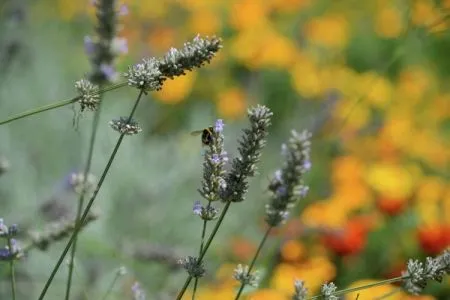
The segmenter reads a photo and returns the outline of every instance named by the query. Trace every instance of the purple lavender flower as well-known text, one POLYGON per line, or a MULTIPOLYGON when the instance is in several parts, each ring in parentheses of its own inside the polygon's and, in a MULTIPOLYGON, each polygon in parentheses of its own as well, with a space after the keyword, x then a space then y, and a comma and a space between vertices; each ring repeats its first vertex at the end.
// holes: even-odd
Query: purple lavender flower
POLYGON ((96 46, 91 37, 89 36, 85 36, 84 39, 84 46, 85 52, 88 56, 92 56, 95 52, 96 46))
POLYGON ((211 157, 211 161, 212 163, 217 165, 218 164, 220 163, 221 159, 221 157, 217 154, 213 154, 211 157))
POLYGON ((195 201, 193 208, 193 213, 200 216, 202 213, 202 207, 201 202, 197 200, 198 201, 195 201))
POLYGON ((128 44, 126 39, 125 38, 115 37, 112 43, 112 51, 117 54, 124 54, 128 53, 128 44))
POLYGON ((103 63, 103 64, 100 65, 100 69, 101 71, 108 80, 108 81, 112 82, 116 81, 119 77, 119 76, 115 69, 112 65, 103 63))
POLYGON ((123 16, 128 15, 129 12, 128 7, 126 4, 122 4, 119 9, 119 16, 123 16))
POLYGON ((222 119, 218 119, 215 124, 214 131, 218 133, 222 133, 224 126, 223 120, 222 119))
POLYGON ((145 300, 146 298, 145 292, 143 290, 138 282, 135 282, 132 287, 131 289, 132 289, 133 300, 145 300))

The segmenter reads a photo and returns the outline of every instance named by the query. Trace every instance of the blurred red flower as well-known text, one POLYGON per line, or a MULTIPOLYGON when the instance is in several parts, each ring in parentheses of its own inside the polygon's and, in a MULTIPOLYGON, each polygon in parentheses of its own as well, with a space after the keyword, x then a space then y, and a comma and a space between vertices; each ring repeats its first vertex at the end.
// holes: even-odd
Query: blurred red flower
POLYGON ((420 245, 425 253, 429 255, 436 255, 440 253, 445 249, 450 246, 450 225, 446 224, 435 224, 431 225, 428 225, 418 228, 418 238, 420 245))

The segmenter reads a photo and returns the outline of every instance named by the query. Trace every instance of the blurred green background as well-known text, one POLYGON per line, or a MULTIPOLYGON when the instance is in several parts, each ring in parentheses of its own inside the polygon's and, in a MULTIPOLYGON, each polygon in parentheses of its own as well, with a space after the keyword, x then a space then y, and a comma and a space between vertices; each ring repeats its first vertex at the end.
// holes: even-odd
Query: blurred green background
MULTIPOLYGON (((131 285, 138 280, 150 299, 172 299, 187 275, 174 264, 178 257, 197 254, 202 222, 192 212, 202 174, 202 147, 199 139, 189 133, 210 125, 219 117, 225 120, 225 146, 231 157, 236 156, 237 140, 247 123, 246 110, 250 105, 265 104, 274 111, 273 125, 259 168, 260 175, 252 179, 247 201, 232 206, 207 256, 207 276, 200 281, 199 299, 231 299, 236 284, 231 277, 235 263, 248 263, 263 233, 264 205, 268 198, 266 190, 268 179, 281 163, 280 146, 289 136, 289 131, 308 129, 313 132, 312 170, 307 179, 311 193, 291 215, 292 219, 268 241, 260 261, 260 268, 266 274, 260 291, 250 294, 247 299, 286 299, 293 292, 293 278, 305 279, 312 293, 318 292, 321 283, 333 280, 341 288, 399 275, 408 258, 436 255, 450 245, 450 203, 449 172, 450 96, 448 88, 450 36, 447 19, 450 1, 262 0, 191 0, 137 1, 129 0, 116 3, 128 7, 128 14, 119 18, 122 29, 117 35, 127 40, 129 52, 118 57, 116 68, 121 72, 144 57, 163 55, 170 47, 180 47, 197 34, 222 37, 224 47, 209 65, 165 84, 162 91, 148 95, 139 107, 136 117, 143 129, 142 133, 125 139, 94 205, 100 217, 80 234, 76 259, 74 299, 100 299, 121 265, 128 269, 128 274, 118 280, 110 299, 131 299, 131 285)), ((0 4, 0 121, 30 109, 76 96, 75 82, 90 72, 91 67, 83 45, 84 37, 95 35, 95 7, 87 1, 51 0, 3 0, 0 4)), ((78 197, 68 186, 68 175, 83 170, 86 160, 92 117, 90 112, 79 113, 79 107, 71 105, 2 125, 0 129, 0 203, 1 215, 7 224, 18 223, 23 232, 21 241, 27 245, 27 230, 43 230, 50 222, 74 218, 78 197)), ((119 135, 108 126, 109 121, 128 114, 139 92, 129 87, 105 93, 91 173, 99 177, 119 135)), ((34 250, 18 264, 19 299, 35 299, 42 288, 65 244, 57 241, 45 251, 34 250)), ((425 291, 430 296, 419 298, 399 292, 390 297, 400 299, 449 299, 449 282, 446 278, 442 284, 433 284, 425 291)), ((68 267, 63 264, 45 299, 61 299, 64 293, 68 267)), ((0 269, 3 275, 0 298, 9 299, 8 267, 5 263, 0 269)), ((393 285, 361 293, 359 299, 368 299, 392 291, 393 285)))

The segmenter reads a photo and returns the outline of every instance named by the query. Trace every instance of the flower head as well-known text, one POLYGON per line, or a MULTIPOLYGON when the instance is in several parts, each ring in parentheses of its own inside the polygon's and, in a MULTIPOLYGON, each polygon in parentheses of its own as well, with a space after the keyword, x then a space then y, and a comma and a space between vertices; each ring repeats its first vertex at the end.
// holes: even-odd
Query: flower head
POLYGON ((117 120, 113 120, 109 122, 110 126, 116 131, 117 131, 122 134, 131 135, 137 134, 143 130, 141 128, 136 121, 132 120, 128 121, 128 117, 119 117, 121 118, 117 120))
POLYGON ((128 72, 124 74, 128 80, 128 84, 144 91, 144 92, 160 90, 162 86, 162 74, 159 69, 159 62, 154 58, 150 59, 144 59, 142 63, 139 63, 128 68, 128 72))
POLYGON ((191 277, 197 278, 201 277, 204 275, 205 271, 203 264, 203 263, 198 264, 198 259, 195 257, 189 256, 187 257, 179 260, 179 262, 188 273, 191 277))
POLYGON ((336 285, 332 282, 331 282, 323 285, 321 289, 321 294, 324 300, 338 300, 339 298, 333 294, 337 289, 336 285))
POLYGON ((75 86, 79 93, 80 97, 78 101, 81 107, 81 111, 84 111, 86 108, 92 111, 96 110, 99 103, 99 101, 98 86, 92 84, 89 80, 85 79, 81 79, 75 83, 75 86))
POLYGON ((297 278, 294 282, 294 286, 295 292, 293 296, 292 295, 292 300, 306 300, 307 298, 308 289, 305 286, 305 282, 302 280, 298 280, 297 278))
POLYGON ((143 290, 138 282, 135 282, 132 287, 131 289, 133 298, 133 300, 145 300, 146 298, 146 296, 144 290, 143 290))
POLYGON ((218 133, 222 133, 224 126, 223 120, 221 119, 219 119, 215 122, 214 131, 218 133))
POLYGON ((245 285, 249 285, 255 287, 257 287, 260 279, 257 271, 255 272, 250 272, 249 270, 249 266, 245 265, 245 266, 238 264, 234 271, 233 278, 245 285))

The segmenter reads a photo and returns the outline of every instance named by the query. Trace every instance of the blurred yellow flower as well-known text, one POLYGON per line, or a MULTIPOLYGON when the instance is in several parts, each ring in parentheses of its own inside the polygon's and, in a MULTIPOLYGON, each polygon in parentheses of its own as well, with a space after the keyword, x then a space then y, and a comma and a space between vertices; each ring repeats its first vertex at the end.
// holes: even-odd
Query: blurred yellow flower
POLYGON ((432 0, 418 0, 414 2, 412 12, 412 20, 413 24, 418 25, 429 27, 431 32, 437 32, 442 31, 446 29, 446 23, 440 21, 446 16, 441 16, 438 9, 435 5, 432 0))
POLYGON ((316 256, 311 258, 303 263, 294 265, 283 263, 280 264, 275 267, 273 275, 271 279, 271 287, 288 295, 292 294, 294 291, 294 280, 299 279, 304 280, 310 294, 316 293, 320 288, 323 283, 332 280, 336 273, 336 268, 329 259, 323 256, 316 256))
POLYGON ((425 202, 431 205, 435 204, 442 199, 445 191, 446 186, 446 182, 442 178, 434 176, 429 176, 423 178, 418 184, 415 196, 416 201, 421 202, 425 202))
POLYGON ((393 89, 390 81, 374 72, 368 72, 361 75, 357 86, 360 87, 359 94, 364 97, 363 101, 366 101, 376 108, 384 108, 391 100, 393 89))
POLYGON ((366 102, 364 102, 364 96, 354 96, 350 97, 342 97, 340 101, 337 103, 336 108, 333 112, 333 114, 337 120, 339 120, 338 126, 344 129, 356 130, 360 129, 365 126, 370 119, 371 115, 371 112, 366 102))
POLYGON ((172 80, 165 80, 162 90, 154 93, 156 99, 160 100, 162 102, 169 104, 175 104, 180 102, 184 100, 190 93, 196 79, 196 72, 188 72, 186 75, 177 77, 172 80))
POLYGON ((403 166, 390 163, 375 163, 367 169, 366 178, 368 184, 378 193, 394 198, 408 198, 414 193, 414 183, 413 176, 403 166))
POLYGON ((431 74, 422 68, 418 66, 414 66, 401 71, 397 84, 396 89, 397 94, 396 101, 408 101, 412 103, 412 104, 419 100, 431 86, 435 80, 431 74))
POLYGON ((188 25, 190 32, 194 35, 198 34, 205 35, 213 36, 214 35, 218 35, 221 31, 221 19, 218 17, 219 13, 214 11, 210 9, 200 9, 192 12, 189 18, 188 25))
POLYGON ((295 60, 296 48, 292 40, 279 34, 275 32, 270 32, 265 35, 264 44, 260 50, 260 53, 258 57, 260 67, 271 67, 284 68, 288 69, 292 64, 295 60))
POLYGON ((246 96, 242 90, 238 88, 232 88, 222 92, 218 97, 217 108, 219 115, 225 118, 231 119, 235 119, 243 116, 246 110, 247 105, 245 100, 246 96))
POLYGON ((86 13, 87 9, 90 6, 87 1, 80 1, 62 0, 58 0, 56 6, 57 4, 57 9, 62 20, 66 21, 70 21, 71 20, 77 15, 86 13))
POLYGON ((367 186, 361 182, 354 181, 356 182, 344 182, 335 186, 334 187, 334 192, 332 197, 337 205, 338 205, 340 210, 343 210, 349 212, 356 211, 362 208, 366 207, 371 203, 373 199, 369 190, 367 186))
POLYGON ((248 295, 248 300, 284 300, 288 299, 286 294, 276 290, 270 289, 261 289, 248 295))
MULTIPOLYGON (((367 289, 365 289, 358 291, 345 294, 344 299, 348 300, 361 299, 359 300, 373 299, 384 296, 392 292, 398 288, 396 286, 389 284, 385 284, 387 285, 378 286, 367 289)), ((370 279, 363 279, 355 282, 348 286, 347 288, 354 288, 376 283, 380 280, 370 279)), ((399 293, 394 293, 388 297, 391 300, 401 300, 403 296, 399 293)))
POLYGON ((291 69, 292 83, 295 90, 302 96, 307 98, 311 98, 319 96, 323 90, 323 86, 319 76, 319 69, 314 60, 299 52, 296 57, 296 62, 291 69))
POLYGON ((315 202, 309 205, 302 211, 301 216, 301 220, 306 226, 317 227, 323 226, 324 227, 339 227, 346 223, 347 217, 347 210, 340 206, 340 201, 334 201, 334 198, 331 198, 327 201, 315 202))
POLYGON ((144 20, 153 19, 158 19, 162 18, 167 15, 168 15, 170 7, 168 1, 136 1, 134 0, 132 4, 130 3, 133 9, 137 17, 144 20))
POLYGON ((312 0, 270 0, 271 4, 272 8, 273 8, 280 11, 288 13, 297 13, 303 9, 304 9, 310 6, 312 2, 312 0))
POLYGON ((396 147, 403 149, 408 147, 412 139, 413 127, 414 127, 413 122, 411 116, 404 112, 398 111, 398 113, 386 118, 384 126, 381 133, 384 138, 391 143, 396 147))
POLYGON ((396 38, 400 36, 404 28, 402 19, 402 15, 398 8, 391 5, 383 5, 378 11, 375 17, 375 30, 377 34, 383 37, 388 38, 396 38))
POLYGON ((328 47, 334 48, 341 49, 345 48, 348 42, 350 34, 350 30, 349 25, 345 17, 340 15, 330 15, 332 14, 318 17, 311 20, 305 25, 304 31, 307 39, 316 44, 328 47))

